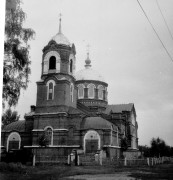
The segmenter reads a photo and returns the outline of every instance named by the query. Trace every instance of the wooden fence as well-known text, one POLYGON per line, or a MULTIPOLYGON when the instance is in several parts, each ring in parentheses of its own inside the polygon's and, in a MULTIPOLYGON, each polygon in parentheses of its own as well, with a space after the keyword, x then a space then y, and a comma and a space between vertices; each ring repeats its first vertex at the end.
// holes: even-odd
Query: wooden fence
POLYGON ((111 158, 113 159, 107 158, 101 158, 100 156, 96 158, 88 156, 79 156, 78 164, 81 165, 86 165, 90 166, 93 165, 110 166, 155 166, 155 165, 164 163, 169 162, 173 162, 173 157, 166 157, 154 158, 136 159, 126 159, 128 158, 122 159, 117 159, 111 158))
POLYGON ((168 163, 171 162, 173 163, 173 157, 162 157, 158 158, 154 157, 155 158, 136 159, 130 159, 124 158, 126 159, 121 159, 111 158, 113 159, 107 158, 101 158, 101 156, 83 155, 78 155, 76 156, 72 154, 71 154, 67 156, 35 156, 34 154, 33 159, 33 166, 35 166, 35 164, 43 164, 47 163, 54 164, 63 164, 76 165, 95 166, 100 166, 98 165, 105 166, 154 166, 158 164, 168 163), (74 158, 77 158, 77 161, 75 162, 76 159, 74 158))
POLYGON ((67 158, 69 157, 65 156, 35 156, 34 154, 33 159, 33 166, 35 166, 35 164, 67 164, 68 159, 67 158))

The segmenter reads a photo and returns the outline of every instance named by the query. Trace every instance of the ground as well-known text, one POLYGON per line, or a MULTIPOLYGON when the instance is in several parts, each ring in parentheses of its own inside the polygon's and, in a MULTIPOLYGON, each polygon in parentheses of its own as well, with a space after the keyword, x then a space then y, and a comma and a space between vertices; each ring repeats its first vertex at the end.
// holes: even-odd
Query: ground
POLYGON ((80 167, 72 166, 64 166, 54 165, 50 166, 26 167, 19 171, 9 170, 8 169, 4 170, 0 169, 0 179, 3 180, 37 180, 41 179, 42 180, 78 180, 106 180, 133 180, 137 179, 146 180, 152 180, 156 179, 163 180, 168 179, 172 180, 173 178, 173 163, 169 164, 164 164, 158 165, 154 167, 149 167, 145 166, 141 167, 112 167, 94 166, 88 167, 90 166, 78 166, 80 167))

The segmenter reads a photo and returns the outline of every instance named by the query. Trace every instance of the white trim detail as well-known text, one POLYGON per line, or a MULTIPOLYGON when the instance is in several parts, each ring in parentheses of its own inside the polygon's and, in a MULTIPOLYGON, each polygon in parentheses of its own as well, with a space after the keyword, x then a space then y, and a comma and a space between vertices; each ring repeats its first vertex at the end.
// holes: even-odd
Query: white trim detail
POLYGON ((70 131, 67 129, 53 129, 53 131, 70 131))
POLYGON ((54 113, 37 113, 33 115, 50 115, 63 114, 67 115, 67 112, 58 112, 54 113))
POLYGON ((50 126, 46 126, 44 129, 45 132, 47 129, 51 129, 52 133, 51 134, 51 144, 49 146, 53 145, 53 128, 50 126))
MULTIPOLYGON (((57 145, 53 146, 55 145, 51 145, 46 147, 50 147, 55 148, 58 147, 80 147, 80 145, 57 145)), ((37 145, 34 145, 30 146, 23 146, 26 148, 41 148, 39 147, 44 148, 42 147, 37 145)))
POLYGON ((73 83, 71 83, 70 88, 70 101, 73 102, 74 91, 74 87, 73 83))
POLYGON ((55 81, 54 80, 50 80, 46 83, 47 89, 47 100, 53 100, 54 98, 54 93, 55 81), (49 84, 52 83, 53 84, 52 95, 52 99, 49 99, 49 91, 50 93, 49 84))
POLYGON ((107 147, 116 148, 120 148, 122 147, 116 146, 109 145, 105 145, 102 147, 107 147))
POLYGON ((100 136, 98 132, 94 130, 91 130, 87 131, 84 137, 83 142, 84 152, 86 152, 86 138, 87 140, 89 135, 92 136, 90 135, 94 136, 94 139, 98 139, 98 149, 100 149, 101 145, 101 140, 100 136))
POLYGON ((21 143, 21 138, 19 133, 17 132, 11 132, 8 137, 7 140, 7 147, 6 148, 8 153, 9 147, 9 143, 11 136, 16 135, 19 141, 19 145, 18 149, 20 149, 21 143))
POLYGON ((78 99, 80 99, 84 98, 84 90, 85 86, 82 84, 80 84, 76 87, 78 87, 78 99), (80 96, 79 90, 83 91, 82 92, 82 95, 80 96))
POLYGON ((89 83, 87 87, 88 89, 88 98, 90 99, 94 99, 95 97, 95 92, 96 86, 94 84, 90 83, 90 85, 89 83), (94 96, 89 96, 91 95, 90 91, 92 91, 93 95, 94 96))
POLYGON ((98 99, 103 100, 103 99, 104 94, 103 96, 104 92, 103 94, 104 87, 101 85, 99 85, 98 88, 98 99))
POLYGON ((33 129, 32 131, 38 132, 39 130, 40 132, 45 130, 41 129, 33 129))

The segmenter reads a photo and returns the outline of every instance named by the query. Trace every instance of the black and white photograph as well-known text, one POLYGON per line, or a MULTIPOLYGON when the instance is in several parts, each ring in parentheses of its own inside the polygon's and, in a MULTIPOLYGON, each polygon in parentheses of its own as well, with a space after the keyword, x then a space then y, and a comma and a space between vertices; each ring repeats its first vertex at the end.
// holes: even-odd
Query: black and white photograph
POLYGON ((0 163, 0 180, 114 180, 173 179, 173 37, 173 0, 2 0, 0 7, 0 33, 1 37, 0 48, 1 67, 0 71, 1 97, 0 163))

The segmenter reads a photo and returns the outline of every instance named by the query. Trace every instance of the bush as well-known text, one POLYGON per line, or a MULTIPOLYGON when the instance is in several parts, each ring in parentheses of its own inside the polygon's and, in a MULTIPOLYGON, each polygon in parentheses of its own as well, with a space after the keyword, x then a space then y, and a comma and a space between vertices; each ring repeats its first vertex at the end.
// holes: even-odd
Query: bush
POLYGON ((0 170, 1 172, 5 171, 16 172, 21 173, 25 173, 26 171, 26 166, 25 166, 20 163, 10 163, 0 162, 0 170))

